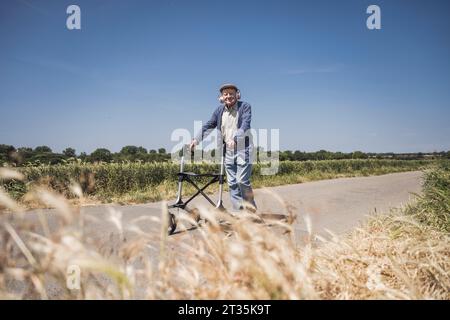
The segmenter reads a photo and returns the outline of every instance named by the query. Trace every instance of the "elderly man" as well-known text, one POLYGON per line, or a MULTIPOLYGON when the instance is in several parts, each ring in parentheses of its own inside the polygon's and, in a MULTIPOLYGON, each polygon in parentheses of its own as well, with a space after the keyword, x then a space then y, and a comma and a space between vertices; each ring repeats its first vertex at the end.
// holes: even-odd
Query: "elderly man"
POLYGON ((191 143, 190 148, 192 149, 210 133, 215 127, 220 131, 222 139, 226 146, 225 161, 225 166, 232 205, 234 210, 241 210, 246 208, 254 212, 256 209, 253 192, 250 182, 252 168, 251 157, 253 147, 250 134, 251 114, 251 105, 240 100, 240 92, 236 85, 232 84, 225 84, 220 87, 220 95, 219 100, 222 104, 216 108, 210 120, 203 126, 201 131, 191 143))

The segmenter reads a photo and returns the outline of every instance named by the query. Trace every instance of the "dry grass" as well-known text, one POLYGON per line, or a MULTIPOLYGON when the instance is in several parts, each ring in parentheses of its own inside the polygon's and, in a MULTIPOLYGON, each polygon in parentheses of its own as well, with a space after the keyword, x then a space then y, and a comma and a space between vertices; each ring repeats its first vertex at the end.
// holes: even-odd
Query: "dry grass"
MULTIPOLYGON (((107 220, 98 221, 97 217, 84 215, 80 207, 70 205, 64 197, 46 189, 35 189, 29 197, 39 202, 57 208, 55 217, 41 213, 34 219, 23 215, 21 207, 0 189, 0 203, 15 213, 0 216, 0 299, 127 299, 134 298, 157 299, 450 299, 450 238, 448 233, 430 224, 421 223, 414 215, 398 211, 385 215, 373 217, 367 224, 345 236, 330 235, 330 240, 313 235, 310 220, 304 216, 308 232, 300 243, 292 225, 296 217, 290 216, 286 221, 271 221, 272 225, 257 223, 251 214, 244 214, 238 218, 200 208, 199 212, 205 221, 196 229, 167 237, 167 211, 163 206, 161 219, 144 216, 126 223, 120 212, 111 211, 107 220), (77 265, 81 271, 81 286, 79 290, 67 289, 68 267, 77 265), (106 223, 115 230, 103 239, 98 235, 106 223)), ((76 184, 71 191, 83 202, 83 194, 76 184)), ((197 223, 188 217, 179 217, 188 226, 197 223)), ((10 180, 12 172, 7 173, 2 178, 10 180)), ((289 206, 285 204, 286 211, 290 212, 289 206)))

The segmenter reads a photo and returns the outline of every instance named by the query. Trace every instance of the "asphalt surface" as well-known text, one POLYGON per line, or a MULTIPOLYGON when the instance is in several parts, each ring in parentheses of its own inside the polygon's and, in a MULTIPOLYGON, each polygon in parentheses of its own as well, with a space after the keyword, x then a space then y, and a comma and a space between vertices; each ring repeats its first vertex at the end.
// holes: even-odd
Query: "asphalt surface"
MULTIPOLYGON (((371 214, 383 212, 388 212, 390 208, 400 207, 410 201, 414 194, 421 194, 422 171, 415 171, 389 174, 377 176, 333 179, 259 189, 255 189, 255 200, 258 206, 258 213, 264 217, 281 218, 289 214, 288 210, 297 216, 294 226, 296 230, 300 232, 305 231, 304 217, 309 216, 312 223, 313 232, 317 234, 324 234, 326 229, 338 234, 348 231, 358 226, 371 214)), ((160 226, 152 220, 152 217, 161 218, 163 201, 143 204, 129 205, 118 205, 110 204, 91 206, 85 206, 80 209, 86 218, 85 225, 91 235, 99 239, 104 239, 119 231, 110 218, 113 211, 119 216, 124 228, 133 221, 139 220, 139 224, 145 231, 160 233, 160 226)), ((26 217, 31 221, 38 221, 37 212, 44 213, 49 219, 50 227, 57 225, 53 218, 56 214, 56 209, 41 209, 27 212, 26 217)), ((211 204, 199 194, 189 205, 190 208, 201 207, 212 208, 211 204)), ((225 208, 231 208, 228 192, 224 192, 223 199, 225 208)), ((216 202, 219 195, 211 195, 211 199, 216 202)), ((166 202, 172 204, 175 200, 166 202)), ((188 199, 188 194, 183 199, 188 199)))

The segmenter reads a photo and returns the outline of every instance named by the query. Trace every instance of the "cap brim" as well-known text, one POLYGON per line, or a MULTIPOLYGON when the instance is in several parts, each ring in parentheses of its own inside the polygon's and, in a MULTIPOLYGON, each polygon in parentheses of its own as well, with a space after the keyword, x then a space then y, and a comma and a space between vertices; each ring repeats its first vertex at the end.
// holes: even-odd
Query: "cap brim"
POLYGON ((221 86, 219 91, 222 92, 224 89, 231 88, 235 89, 237 92, 238 90, 237 86, 236 86, 232 84, 226 84, 221 86))

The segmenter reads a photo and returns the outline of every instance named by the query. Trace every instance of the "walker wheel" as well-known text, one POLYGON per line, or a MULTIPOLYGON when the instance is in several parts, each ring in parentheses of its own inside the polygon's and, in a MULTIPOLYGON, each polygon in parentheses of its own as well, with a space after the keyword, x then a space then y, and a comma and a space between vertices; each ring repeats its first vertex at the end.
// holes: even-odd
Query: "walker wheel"
POLYGON ((168 234, 171 235, 175 232, 177 226, 176 219, 175 215, 170 212, 168 212, 168 234))

